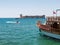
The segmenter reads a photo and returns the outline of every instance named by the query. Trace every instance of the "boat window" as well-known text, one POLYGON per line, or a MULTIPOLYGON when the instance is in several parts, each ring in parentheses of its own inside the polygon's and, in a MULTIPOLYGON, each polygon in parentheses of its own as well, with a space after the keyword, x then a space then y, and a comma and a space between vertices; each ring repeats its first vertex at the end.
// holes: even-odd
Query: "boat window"
POLYGON ((59 23, 60 22, 56 23, 59 24, 59 23))
POLYGON ((52 24, 52 22, 49 22, 49 24, 52 24))
POLYGON ((48 23, 47 22, 47 24, 48 24, 48 23))
POLYGON ((58 23, 56 22, 53 23, 53 28, 58 28, 58 23))

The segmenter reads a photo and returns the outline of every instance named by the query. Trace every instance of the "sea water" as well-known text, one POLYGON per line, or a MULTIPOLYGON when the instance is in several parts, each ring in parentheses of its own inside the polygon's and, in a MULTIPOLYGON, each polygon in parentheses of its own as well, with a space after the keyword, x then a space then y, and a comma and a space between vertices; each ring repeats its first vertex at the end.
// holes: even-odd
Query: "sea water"
POLYGON ((37 21, 40 20, 42 24, 43 23, 45 22, 45 18, 0 18, 0 45, 60 45, 60 40, 55 39, 41 35, 41 32, 39 32, 39 29, 36 25, 37 21), (17 22, 18 20, 18 24, 17 22), (10 23, 7 23, 8 22, 10 23))

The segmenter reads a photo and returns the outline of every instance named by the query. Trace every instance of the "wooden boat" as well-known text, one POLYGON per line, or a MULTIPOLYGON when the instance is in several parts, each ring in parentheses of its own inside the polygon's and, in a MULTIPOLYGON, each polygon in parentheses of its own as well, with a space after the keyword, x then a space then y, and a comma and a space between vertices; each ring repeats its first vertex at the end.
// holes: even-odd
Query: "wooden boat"
POLYGON ((41 24, 40 20, 39 22, 38 20, 37 25, 38 27, 40 32, 45 35, 48 36, 58 39, 60 39, 60 19, 58 17, 54 19, 53 17, 49 17, 49 19, 48 17, 45 25, 41 24))

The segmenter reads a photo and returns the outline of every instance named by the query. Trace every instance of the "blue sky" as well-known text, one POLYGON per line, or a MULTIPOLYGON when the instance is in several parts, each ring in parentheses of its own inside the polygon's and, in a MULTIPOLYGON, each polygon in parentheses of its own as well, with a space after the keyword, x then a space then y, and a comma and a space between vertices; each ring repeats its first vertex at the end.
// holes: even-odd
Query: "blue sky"
POLYGON ((55 12, 55 10, 60 8, 60 0, 0 0, 0 17, 19 17, 19 14, 23 13, 21 14, 26 15, 41 15, 46 14, 44 15, 49 16, 54 15, 52 13, 53 9, 55 12))

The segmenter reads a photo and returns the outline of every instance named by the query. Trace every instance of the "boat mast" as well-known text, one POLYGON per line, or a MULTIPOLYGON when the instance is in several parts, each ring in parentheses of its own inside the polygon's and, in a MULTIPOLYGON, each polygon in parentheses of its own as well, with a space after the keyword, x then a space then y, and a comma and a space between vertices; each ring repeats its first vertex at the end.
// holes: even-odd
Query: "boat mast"
POLYGON ((57 17, 57 12, 60 11, 60 9, 57 9, 56 12, 56 20, 58 20, 57 17))

